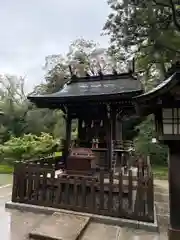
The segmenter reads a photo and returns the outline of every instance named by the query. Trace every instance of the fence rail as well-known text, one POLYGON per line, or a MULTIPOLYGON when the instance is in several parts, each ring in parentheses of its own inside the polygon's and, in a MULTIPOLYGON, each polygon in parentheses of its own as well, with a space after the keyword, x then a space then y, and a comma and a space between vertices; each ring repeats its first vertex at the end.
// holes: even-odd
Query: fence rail
POLYGON ((15 202, 31 204, 65 209, 77 211, 110 216, 137 220, 149 222, 153 222, 154 218, 153 203, 154 203, 153 196, 153 177, 151 171, 146 170, 146 173, 139 167, 137 176, 133 176, 131 169, 125 177, 121 170, 118 175, 114 176, 113 172, 107 173, 102 170, 98 173, 92 176, 66 175, 68 174, 58 175, 53 164, 50 168, 50 164, 24 163, 16 163, 14 170, 12 201, 15 202))

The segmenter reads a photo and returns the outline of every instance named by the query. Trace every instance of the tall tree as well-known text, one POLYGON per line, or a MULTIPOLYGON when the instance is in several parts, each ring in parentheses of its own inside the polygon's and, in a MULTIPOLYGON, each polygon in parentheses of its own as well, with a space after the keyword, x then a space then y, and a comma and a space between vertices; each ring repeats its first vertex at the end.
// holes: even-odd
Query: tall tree
POLYGON ((148 0, 150 1, 142 0, 109 0, 108 3, 112 10, 104 27, 105 32, 111 36, 111 49, 113 52, 117 52, 123 47, 127 53, 134 53, 137 60, 139 70, 144 72, 144 76, 146 80, 149 79, 154 78, 154 75, 159 77, 162 81, 165 75, 166 69, 170 62, 178 57, 180 52, 180 43, 179 39, 180 35, 180 5, 178 1, 170 0, 148 0))
MULTIPOLYGON (((119 62, 115 55, 111 55, 107 49, 101 48, 99 44, 92 41, 86 40, 82 38, 74 40, 69 47, 69 52, 64 56, 60 55, 62 54, 56 55, 51 55, 46 57, 45 62, 44 68, 46 72, 45 75, 46 82, 44 90, 47 92, 55 92, 59 90, 66 81, 68 81, 70 74, 75 74, 79 76, 88 75, 97 75, 100 71, 104 73, 108 73, 112 72, 114 67, 118 71, 123 71, 124 69, 123 61, 119 62), (71 69, 68 68, 71 64, 71 69), (82 64, 84 65, 82 70, 82 64)), ((42 90, 42 85, 41 88, 42 90)))

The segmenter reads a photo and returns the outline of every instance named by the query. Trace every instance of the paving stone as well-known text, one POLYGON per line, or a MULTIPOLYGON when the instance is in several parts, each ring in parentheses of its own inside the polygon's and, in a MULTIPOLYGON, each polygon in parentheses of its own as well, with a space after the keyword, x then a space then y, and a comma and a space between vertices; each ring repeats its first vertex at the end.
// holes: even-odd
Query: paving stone
POLYGON ((81 240, 111 240, 109 239, 113 240, 117 239, 119 228, 119 227, 107 225, 98 223, 93 223, 93 222, 89 224, 87 229, 85 231, 82 237, 81 236, 81 240))
POLYGON ((89 221, 89 217, 86 217, 78 215, 62 213, 54 213, 53 215, 48 217, 41 222, 39 226, 30 232, 29 236, 34 239, 39 239, 39 236, 41 239, 68 240, 76 240, 77 238, 87 225, 89 221))
POLYGON ((116 226, 107 225, 99 223, 95 223, 93 222, 89 224, 80 240, 101 240, 99 239, 106 240, 167 240, 167 236, 165 235, 161 235, 157 233, 152 233, 144 231, 138 230, 139 229, 124 228, 116 226))

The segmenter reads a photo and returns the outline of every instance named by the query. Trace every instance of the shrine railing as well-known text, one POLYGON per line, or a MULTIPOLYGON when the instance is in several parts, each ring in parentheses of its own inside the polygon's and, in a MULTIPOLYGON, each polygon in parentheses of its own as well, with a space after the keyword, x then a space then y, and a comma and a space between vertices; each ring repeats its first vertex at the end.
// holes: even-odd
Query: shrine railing
POLYGON ((16 163, 14 170, 12 201, 15 202, 65 209, 77 211, 123 218, 132 219, 141 221, 152 222, 154 221, 154 209, 153 186, 153 177, 151 171, 138 168, 137 174, 134 175, 133 169, 129 169, 125 174, 121 169, 118 174, 114 175, 113 172, 106 173, 102 170, 92 176, 72 175, 63 174, 55 170, 54 165, 50 166, 42 163, 21 163, 16 163))
MULTIPOLYGON (((130 150, 134 149, 134 146, 133 141, 129 140, 122 141, 118 140, 113 140, 114 144, 114 147, 117 149, 119 149, 123 151, 124 150, 130 150)), ((85 147, 92 148, 92 144, 92 143, 84 141, 79 142, 78 140, 72 140, 70 146, 71 147, 75 146, 78 147, 80 146, 85 147)), ((101 148, 99 149, 103 148, 106 148, 106 143, 104 142, 100 142, 97 144, 93 144, 97 147, 93 147, 94 148, 98 148, 96 149, 101 148)), ((63 143, 61 147, 62 149, 63 147, 63 143)), ((62 142, 65 143, 65 140, 62 142)))

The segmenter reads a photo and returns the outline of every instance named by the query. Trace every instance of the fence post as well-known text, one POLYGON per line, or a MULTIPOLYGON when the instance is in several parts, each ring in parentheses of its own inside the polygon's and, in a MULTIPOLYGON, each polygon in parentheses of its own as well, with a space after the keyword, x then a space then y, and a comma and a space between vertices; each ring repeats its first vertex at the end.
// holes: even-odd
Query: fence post
POLYGON ((18 179, 19 195, 19 202, 22 202, 23 203, 25 198, 25 194, 26 188, 25 190, 26 171, 26 164, 24 162, 20 162, 19 164, 18 173, 20 177, 18 179))
POLYGON ((128 171, 128 208, 131 209, 132 209, 132 204, 133 190, 133 182, 132 175, 132 171, 130 168, 128 171))
POLYGON ((100 170, 100 197, 99 202, 100 200, 99 209, 99 210, 103 210, 104 208, 104 170, 102 167, 100 170))
POLYGON ((108 209, 109 213, 112 213, 113 211, 113 185, 114 183, 113 172, 112 169, 109 173, 109 187, 108 191, 109 189, 108 204, 108 209))
POLYGON ((18 188, 19 188, 18 184, 19 180, 18 182, 19 178, 18 180, 19 176, 18 171, 19 163, 21 162, 17 161, 14 163, 13 179, 12 195, 11 199, 13 203, 14 202, 18 202, 19 201, 18 197, 19 199, 18 192, 18 188))

